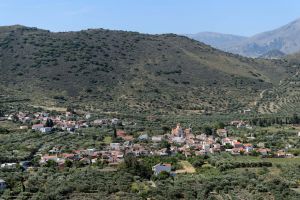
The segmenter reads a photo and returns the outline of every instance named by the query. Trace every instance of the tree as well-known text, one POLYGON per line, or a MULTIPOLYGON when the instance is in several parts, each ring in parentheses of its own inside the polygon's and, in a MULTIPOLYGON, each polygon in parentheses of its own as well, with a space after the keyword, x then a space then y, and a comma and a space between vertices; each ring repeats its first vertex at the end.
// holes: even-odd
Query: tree
POLYGON ((18 122, 19 120, 18 116, 14 115, 12 117, 12 121, 14 122, 18 122))
POLYGON ((233 147, 231 144, 227 143, 225 145, 225 149, 232 149, 233 147))
POLYGON ((252 156, 259 156, 260 155, 259 152, 258 152, 254 150, 252 150, 250 154, 252 156))
POLYGON ((0 110, 0 117, 4 117, 5 116, 4 111, 0 110))
POLYGON ((48 118, 45 125, 47 127, 53 127, 54 125, 53 121, 51 121, 53 120, 48 118))
POLYGON ((197 168, 198 167, 203 167, 201 166, 205 163, 204 160, 200 159, 197 160, 192 163, 193 166, 197 168))
POLYGON ((114 139, 117 138, 117 131, 115 125, 113 127, 113 137, 114 139))
POLYGON ((299 122, 299 118, 297 114, 295 113, 294 113, 292 118, 291 121, 292 124, 298 124, 299 122))
POLYGON ((144 165, 140 162, 138 160, 135 156, 134 154, 130 153, 126 155, 124 159, 124 166, 128 171, 144 178, 150 178, 151 176, 151 168, 150 170, 144 165))
POLYGON ((125 167, 127 168, 131 168, 135 169, 139 167, 138 166, 139 164, 137 158, 132 154, 130 153, 126 155, 124 159, 125 167))
POLYGON ((54 168, 58 166, 58 165, 55 161, 51 160, 48 160, 46 164, 45 163, 45 167, 54 168))
POLYGON ((244 155, 245 151, 244 150, 240 150, 240 155, 244 155))
POLYGON ((73 164, 72 161, 71 161, 67 159, 65 162, 65 166, 68 167, 72 167, 73 164))
POLYGON ((5 128, 0 127, 0 134, 8 134, 9 132, 10 131, 5 128))
POLYGON ((73 113, 74 112, 74 108, 70 106, 68 106, 66 111, 69 112, 73 113))
POLYGON ((170 173, 166 172, 167 171, 162 171, 162 172, 158 174, 156 178, 159 180, 164 180, 170 177, 170 173))
POLYGON ((202 132, 207 135, 212 135, 212 131, 211 127, 207 126, 203 126, 205 127, 202 127, 202 132))
POLYGON ((167 152, 170 156, 171 152, 171 144, 166 140, 162 140, 161 145, 160 143, 161 148, 166 148, 166 154, 167 152))
POLYGON ((163 126, 162 129, 164 133, 166 133, 172 130, 168 127, 167 126, 163 126))
POLYGON ((218 122, 215 124, 215 128, 218 129, 224 129, 225 128, 225 124, 222 122, 218 122))

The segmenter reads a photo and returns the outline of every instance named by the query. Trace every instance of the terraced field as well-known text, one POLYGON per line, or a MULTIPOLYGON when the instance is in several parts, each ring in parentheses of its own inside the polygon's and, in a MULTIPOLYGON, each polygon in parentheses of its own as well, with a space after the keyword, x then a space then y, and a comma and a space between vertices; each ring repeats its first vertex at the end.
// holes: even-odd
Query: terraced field
POLYGON ((292 113, 299 112, 300 110, 300 81, 299 70, 297 73, 288 79, 281 81, 280 85, 278 87, 274 87, 273 89, 266 90, 261 93, 259 102, 257 106, 257 108, 258 112, 263 114, 270 113, 290 114, 292 113))

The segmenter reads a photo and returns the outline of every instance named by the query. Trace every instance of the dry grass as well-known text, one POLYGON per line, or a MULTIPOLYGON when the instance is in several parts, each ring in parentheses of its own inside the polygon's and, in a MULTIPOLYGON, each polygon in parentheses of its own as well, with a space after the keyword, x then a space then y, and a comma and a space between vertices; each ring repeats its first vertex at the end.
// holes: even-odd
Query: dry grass
POLYGON ((195 173, 196 171, 196 170, 192 165, 192 164, 187 161, 180 161, 180 163, 183 168, 184 169, 178 170, 176 170, 177 175, 178 174, 183 173, 195 173))

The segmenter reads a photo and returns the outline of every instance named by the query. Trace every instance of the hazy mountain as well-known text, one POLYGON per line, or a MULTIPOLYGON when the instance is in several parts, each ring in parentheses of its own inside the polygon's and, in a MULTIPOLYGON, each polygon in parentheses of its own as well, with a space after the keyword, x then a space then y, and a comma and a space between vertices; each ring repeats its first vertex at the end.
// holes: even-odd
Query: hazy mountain
MULTIPOLYGON (((190 37, 199 41, 205 42, 218 48, 232 53, 239 54, 244 56, 253 57, 259 57, 269 52, 274 50, 278 50, 285 54, 291 54, 300 51, 300 18, 286 25, 274 30, 258 34, 251 37, 245 39, 241 38, 240 39, 235 39, 223 37, 222 38, 228 41, 223 41, 219 42, 219 40, 215 35, 223 35, 221 34, 211 34, 211 36, 201 37, 197 38, 197 37, 190 36, 190 37), (209 38, 211 39, 204 39, 209 38)), ((234 35, 233 38, 237 38, 234 35)), ((206 35, 207 33, 203 34, 206 35)))
POLYGON ((186 36, 201 42, 211 45, 211 46, 222 50, 226 50, 234 44, 238 44, 243 41, 247 39, 247 37, 240 36, 228 34, 224 34, 212 32, 199 32, 201 33, 191 34, 187 34, 186 36))
POLYGON ((300 50, 300 21, 299 19, 284 26, 277 29, 256 35, 252 37, 245 41, 244 41, 237 45, 233 45, 233 46, 229 48, 229 51, 243 55, 256 57, 275 49, 280 51, 286 54, 291 54, 296 52, 300 50))
POLYGON ((162 35, 154 35, 140 34, 135 32, 113 31, 100 29, 72 32, 54 33, 44 30, 19 26, 12 26, 8 27, 0 27, 0 93, 30 99, 28 103, 41 105, 70 105, 93 106, 107 111, 134 112, 181 112, 233 112, 252 105, 261 91, 274 86, 281 80, 295 73, 295 69, 290 67, 288 63, 280 61, 255 60, 223 52, 185 37, 172 34, 162 35))
POLYGON ((273 59, 279 59, 284 57, 285 55, 284 53, 279 50, 275 49, 276 50, 267 51, 269 52, 265 53, 258 58, 273 59))

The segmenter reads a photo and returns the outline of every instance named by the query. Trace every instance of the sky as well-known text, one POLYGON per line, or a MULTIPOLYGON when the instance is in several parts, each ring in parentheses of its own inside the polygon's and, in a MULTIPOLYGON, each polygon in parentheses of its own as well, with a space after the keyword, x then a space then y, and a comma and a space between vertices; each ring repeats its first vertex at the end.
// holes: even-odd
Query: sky
POLYGON ((300 18, 300 0, 0 0, 0 26, 19 24, 32 27, 36 27, 54 31, 75 31, 90 28, 102 28, 116 30, 138 31, 138 32, 155 34, 166 33, 175 33, 179 34, 194 33, 208 31, 226 33, 247 36, 277 28, 294 20, 300 18))

